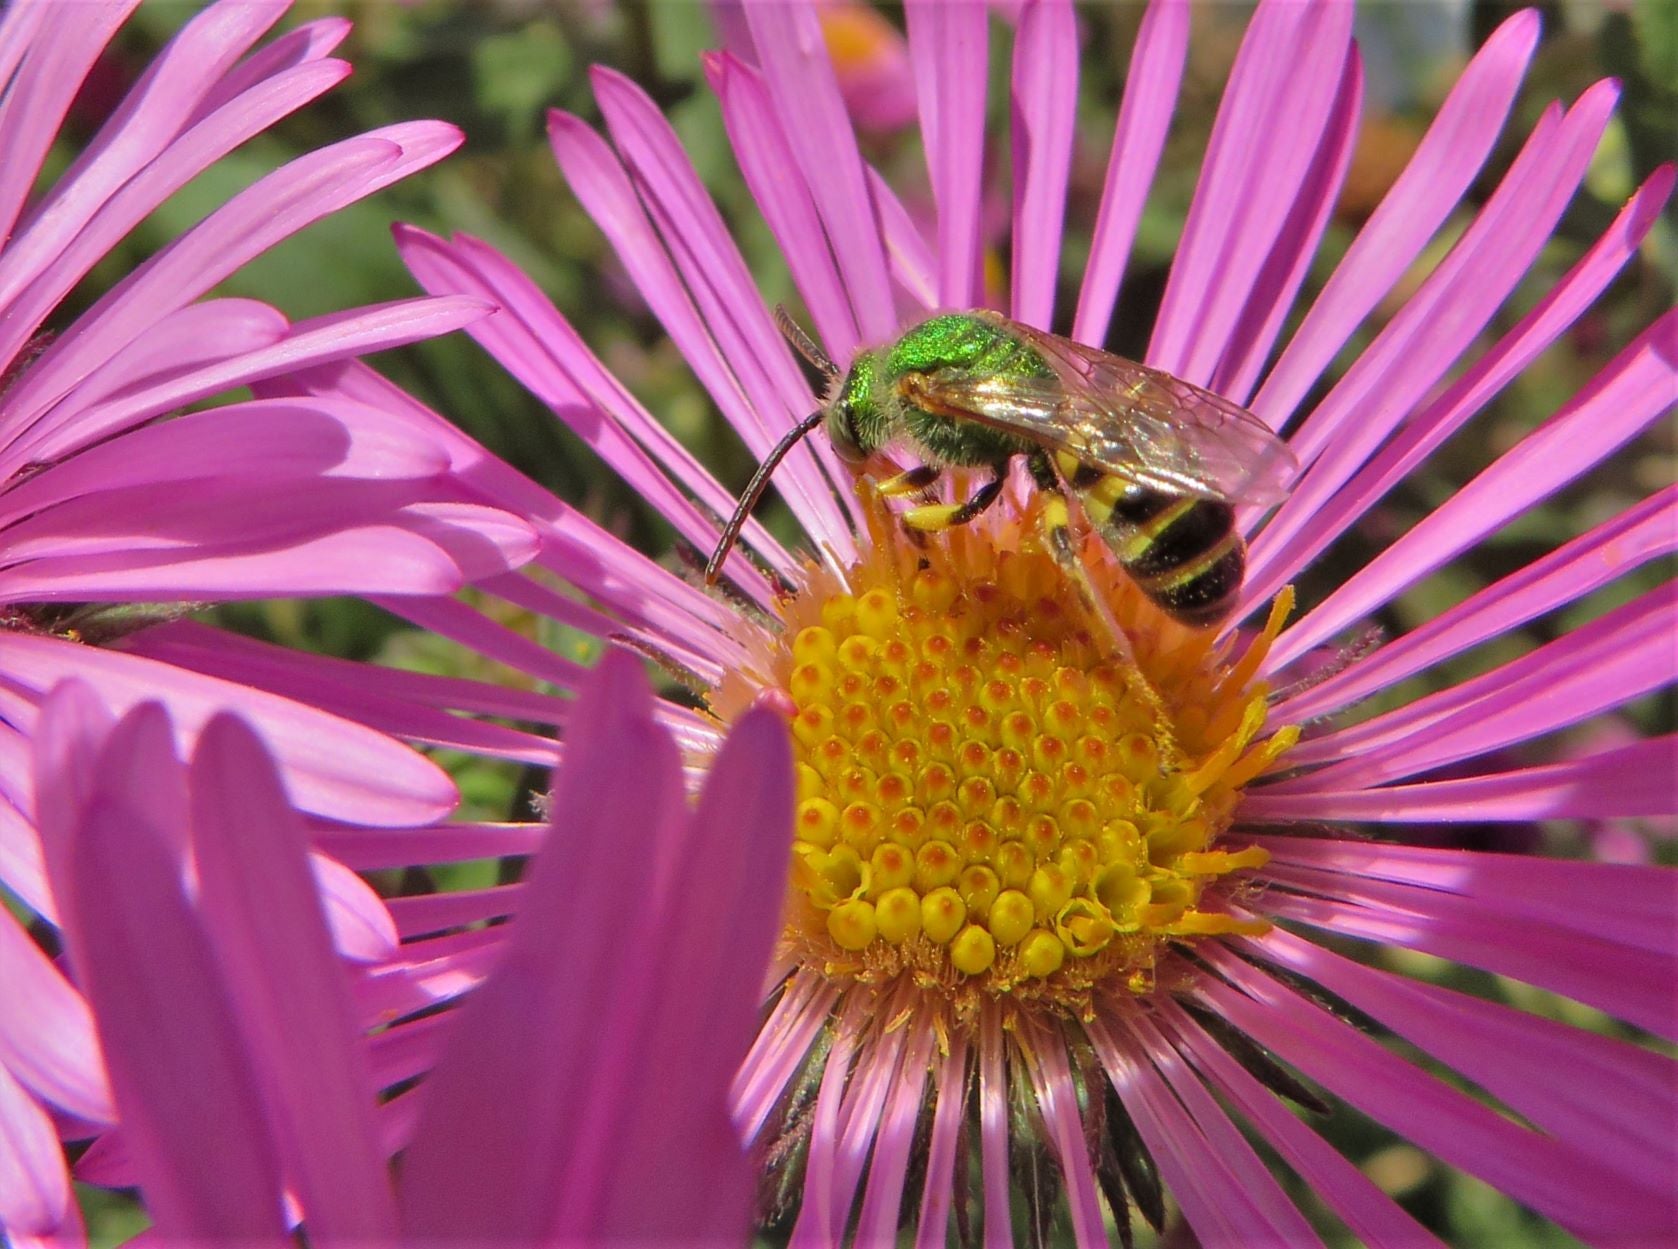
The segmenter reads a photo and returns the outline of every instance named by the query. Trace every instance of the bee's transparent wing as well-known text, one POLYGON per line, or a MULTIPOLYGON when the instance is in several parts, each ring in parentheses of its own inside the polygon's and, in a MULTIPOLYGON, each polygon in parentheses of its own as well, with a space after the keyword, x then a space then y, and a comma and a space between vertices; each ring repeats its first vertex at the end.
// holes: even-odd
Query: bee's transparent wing
POLYGON ((1297 470, 1297 459, 1269 427, 1246 410, 1210 392, 1159 371, 1011 321, 1006 327, 1026 340, 1056 372, 1056 378, 943 374, 925 378, 920 388, 928 399, 981 423, 1016 432, 1053 450, 1064 450, 1082 462, 1165 492, 1260 504, 1281 501, 1297 470))

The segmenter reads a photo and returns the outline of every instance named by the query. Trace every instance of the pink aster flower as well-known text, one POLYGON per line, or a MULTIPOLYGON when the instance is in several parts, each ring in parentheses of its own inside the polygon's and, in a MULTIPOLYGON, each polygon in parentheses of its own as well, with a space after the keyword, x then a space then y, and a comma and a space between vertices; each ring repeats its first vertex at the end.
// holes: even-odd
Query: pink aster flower
POLYGON ((676 746, 658 725, 638 663, 610 654, 578 703, 579 722, 554 785, 554 829, 525 884, 532 908, 465 1009, 447 1017, 444 1046, 394 1185, 383 1140, 397 1103, 378 1105, 363 1032, 380 1014, 338 955, 309 865, 309 835, 260 736, 238 715, 217 715, 183 759, 165 706, 146 702, 114 722, 99 697, 76 681, 57 687, 44 708, 37 782, 51 879, 74 964, 89 996, 144 1206, 164 1244, 286 1244, 299 1221, 313 1244, 668 1242, 741 1241, 750 1218, 751 1168, 729 1118, 729 1082, 750 1038, 784 882, 793 781, 784 731, 770 712, 748 714, 730 734, 694 811, 688 809, 676 746), (655 1090, 641 1076, 649 1068, 664 1073, 655 1090))
MULTIPOLYGON (((116 715, 147 699, 167 699, 176 728, 188 743, 218 709, 239 709, 269 737, 301 806, 320 814, 377 826, 442 817, 457 799, 445 774, 402 744, 304 705, 97 646, 154 617, 129 605, 351 591, 438 595, 529 558, 533 535, 520 519, 462 498, 448 477, 449 452, 421 424, 366 404, 329 396, 256 399, 193 412, 195 405, 287 370, 355 356, 454 329, 487 310, 475 297, 416 298, 296 324, 254 300, 206 297, 228 274, 281 239, 443 157, 461 141, 455 128, 431 121, 394 126, 302 156, 235 196, 69 319, 58 310, 117 241, 218 158, 339 82, 350 67, 329 55, 349 27, 339 19, 316 21, 262 44, 285 4, 215 3, 193 17, 141 76, 66 171, 38 188, 40 170, 80 86, 134 4, 62 4, 23 0, 0 17, 0 441, 0 883, 11 906, 0 913, 0 1232, 20 1239, 53 1232, 69 1212, 70 1192, 58 1139, 85 1139, 113 1121, 114 1110, 84 1004, 52 956, 59 911, 44 872, 29 759, 42 699, 62 678, 82 677, 116 715)), ((397 939, 379 899, 347 868, 316 857, 341 950, 367 960, 391 952, 397 939)))
MULTIPOLYGON (((1204 1245, 1311 1246, 1320 1236, 1271 1168, 1278 1161, 1362 1244, 1409 1247, 1436 1240, 1280 1099, 1325 1112, 1338 1100, 1592 1244, 1650 1245, 1674 1238, 1674 1065, 1628 1032, 1605 1036, 1387 969, 1345 951, 1413 950, 1562 994, 1647 1033, 1673 1035, 1673 876, 1653 869, 1403 845, 1391 831, 1433 824, 1611 819, 1671 813, 1674 739, 1636 741, 1521 767, 1512 754, 1671 683, 1675 661, 1670 583, 1464 680, 1445 667, 1673 552, 1673 490, 1657 492, 1369 653, 1336 645, 1370 614, 1597 465, 1667 412, 1678 389, 1677 314, 1664 314, 1560 409, 1296 619, 1290 581, 1426 460, 1576 320, 1633 257, 1673 186, 1667 169, 1639 188, 1600 239, 1508 329, 1490 328, 1576 193, 1615 103, 1612 82, 1545 109, 1468 227, 1342 375, 1327 370, 1459 206, 1498 141, 1539 34, 1535 14, 1514 16, 1476 54, 1403 173, 1285 337, 1349 162, 1362 91, 1348 3, 1260 3, 1226 89, 1145 361, 1246 407, 1286 441, 1301 469, 1280 506, 1239 515, 1248 550, 1243 600, 1221 629, 1189 629, 1154 607, 1091 534, 1078 551, 1096 613, 1037 537, 1046 492, 1014 489, 972 523, 915 540, 819 433, 793 447, 772 482, 804 533, 793 549, 749 521, 717 595, 641 556, 460 439, 456 462, 490 501, 521 509, 545 538, 538 562, 483 587, 518 608, 653 653, 692 690, 660 704, 698 781, 733 720, 764 703, 787 716, 800 778, 792 877, 763 1025, 734 1088, 734 1118, 762 1162, 762 1214, 801 1244, 963 1239, 1129 1239, 1132 1211, 1159 1227, 1173 1203, 1204 1245), (1356 704, 1379 691, 1387 709, 1357 719, 1356 704)), ((842 369, 939 311, 981 304, 979 208, 989 26, 981 7, 911 3, 907 23, 937 229, 927 238, 860 154, 811 7, 747 3, 755 66, 724 53, 706 63, 736 155, 827 353, 842 369)), ((724 415, 758 456, 820 406, 670 125, 635 83, 601 68, 593 78, 608 137, 560 113, 549 129, 561 170, 724 415)), ((1103 343, 1184 70, 1189 13, 1165 0, 1142 21, 1082 283, 1057 290, 1078 67, 1070 4, 1027 3, 1011 50, 1012 266, 1008 316, 1103 343)), ((427 290, 482 295, 502 309, 469 330, 700 551, 710 550, 735 499, 631 397, 527 278, 484 243, 404 231, 399 243, 427 290)), ((525 761, 548 757, 546 738, 490 720, 581 727, 570 701, 536 690, 280 659, 270 649, 174 624, 134 640, 135 652, 304 698, 415 739, 525 761)), ((470 925, 523 911, 516 886, 391 902, 406 957, 435 991, 390 1027, 390 1083, 419 1074, 431 1057, 420 1009, 469 985, 508 926, 470 925)), ((495 825, 332 836, 347 863, 369 867, 528 852, 541 830, 495 825)), ((577 667, 467 604, 399 603, 410 619, 564 691, 577 667)), ((270 391, 405 402, 362 366, 340 363, 269 384, 270 391)))

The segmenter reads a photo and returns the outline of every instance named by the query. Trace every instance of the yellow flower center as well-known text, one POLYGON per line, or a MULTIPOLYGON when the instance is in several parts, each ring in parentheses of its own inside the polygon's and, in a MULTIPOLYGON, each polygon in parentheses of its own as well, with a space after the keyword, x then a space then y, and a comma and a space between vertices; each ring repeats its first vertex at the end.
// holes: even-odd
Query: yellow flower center
MULTIPOLYGON (((1129 641, 1134 665, 1085 608, 1075 584, 1036 543, 1031 516, 909 543, 871 500, 876 542, 844 581, 813 570, 809 587, 781 605, 785 631, 762 676, 789 699, 799 790, 787 942, 789 956, 832 977, 879 984, 908 972, 923 989, 945 989, 959 1015, 988 996, 1051 1002, 1082 1015, 1097 987, 1148 992, 1163 943, 1253 928, 1216 909, 1214 883, 1267 860, 1262 848, 1220 846, 1242 788, 1298 738, 1291 728, 1263 737, 1267 688, 1253 677, 1288 608, 1289 593, 1279 597, 1266 628, 1234 658, 1215 649, 1213 632, 1186 629, 1160 614, 1100 553, 1086 563, 1129 641)), ((718 711, 750 693, 724 687, 718 711)))

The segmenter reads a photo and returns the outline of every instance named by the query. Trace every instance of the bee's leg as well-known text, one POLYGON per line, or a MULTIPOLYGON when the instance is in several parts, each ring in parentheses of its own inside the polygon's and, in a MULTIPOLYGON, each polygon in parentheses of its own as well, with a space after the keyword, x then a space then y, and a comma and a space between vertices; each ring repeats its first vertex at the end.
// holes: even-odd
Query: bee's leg
POLYGON ((967 524, 984 512, 999 498, 1005 482, 1005 469, 997 471, 996 475, 977 489, 971 497, 959 504, 932 504, 915 507, 903 513, 901 518, 905 526, 912 530, 935 531, 967 524))
POLYGON ((917 493, 926 489, 936 482, 941 473, 939 469, 929 465, 922 465, 904 471, 876 484, 876 489, 882 497, 898 497, 917 493))
POLYGON ((1171 718, 1162 697, 1141 669, 1128 635, 1118 623, 1106 601, 1097 591, 1081 556, 1074 535, 1064 485, 1046 455, 1034 455, 1028 463, 1034 479, 1045 491, 1045 503, 1039 519, 1043 544, 1075 586, 1085 607, 1100 622, 1113 644, 1132 688, 1149 707, 1160 735, 1163 757, 1172 760, 1180 760, 1171 718))

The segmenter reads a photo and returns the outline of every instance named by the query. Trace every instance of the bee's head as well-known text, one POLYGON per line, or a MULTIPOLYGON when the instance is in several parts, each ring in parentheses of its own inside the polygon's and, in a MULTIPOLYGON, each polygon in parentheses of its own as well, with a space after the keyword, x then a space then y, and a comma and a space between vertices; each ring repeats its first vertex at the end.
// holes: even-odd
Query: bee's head
POLYGON ((877 353, 860 353, 825 408, 824 430, 837 455, 848 465, 858 468, 879 447, 880 441, 869 434, 877 425, 873 388, 877 353))

